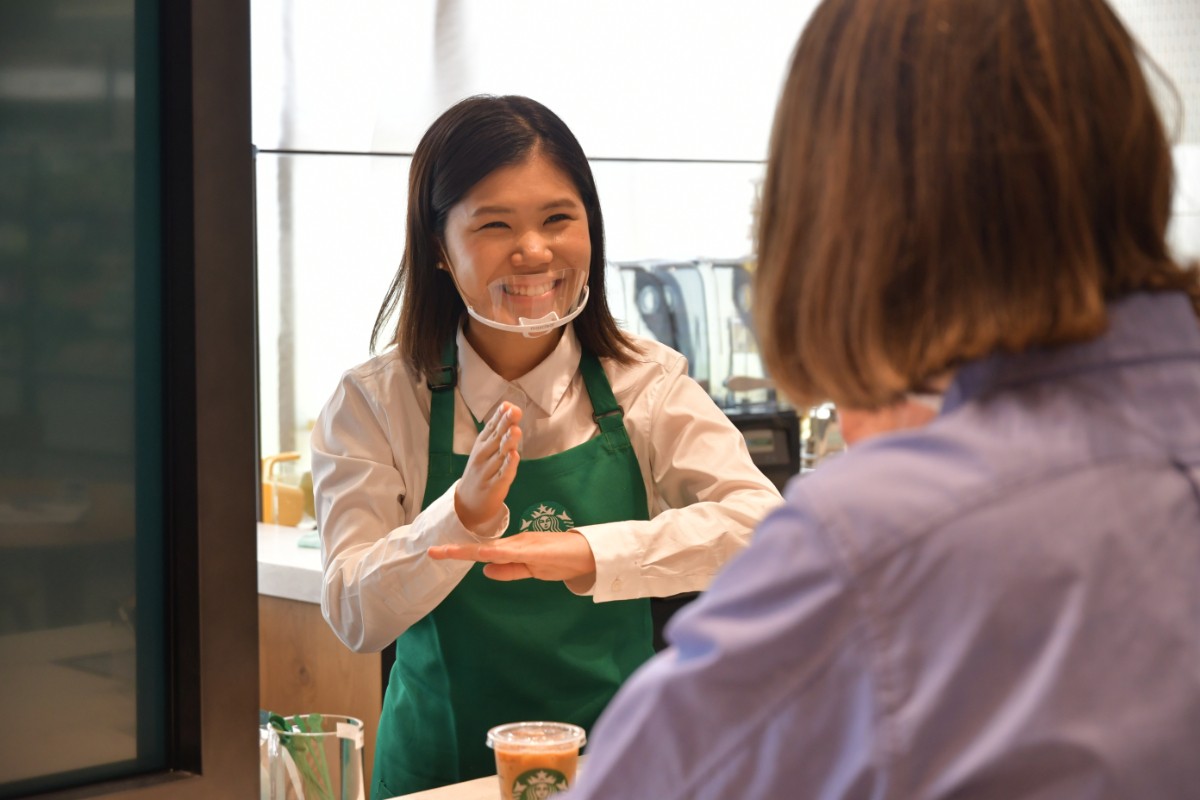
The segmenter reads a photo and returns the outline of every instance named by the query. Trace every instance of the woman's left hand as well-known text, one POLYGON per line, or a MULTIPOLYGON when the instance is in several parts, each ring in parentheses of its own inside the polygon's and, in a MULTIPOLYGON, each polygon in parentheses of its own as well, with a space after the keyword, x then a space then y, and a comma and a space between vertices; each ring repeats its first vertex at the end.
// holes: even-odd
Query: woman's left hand
POLYGON ((593 575, 596 568, 594 556, 586 539, 581 533, 572 530, 563 532, 547 531, 527 532, 485 543, 458 545, 438 545, 429 547, 427 552, 431 558, 465 560, 485 563, 484 574, 491 579, 506 581, 534 578, 549 581, 565 581, 593 575))

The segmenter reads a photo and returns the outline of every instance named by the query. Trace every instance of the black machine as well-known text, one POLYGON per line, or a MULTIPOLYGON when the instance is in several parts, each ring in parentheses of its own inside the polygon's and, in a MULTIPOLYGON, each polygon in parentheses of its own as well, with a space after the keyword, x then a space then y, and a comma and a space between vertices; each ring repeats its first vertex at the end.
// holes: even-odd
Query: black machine
MULTIPOLYGON (((687 357, 690 373, 705 389, 743 435, 754 463, 780 490, 801 468, 800 420, 795 410, 777 399, 773 382, 764 375, 751 320, 751 274, 742 261, 646 261, 612 265, 616 271, 611 282, 609 304, 623 328, 660 341, 687 357)), ((661 630, 672 615, 698 595, 688 594, 651 600, 655 650, 665 647, 661 630)))
POLYGON ((752 459, 766 477, 782 491, 788 481, 801 471, 800 420, 794 409, 769 402, 765 403, 723 408, 724 412, 743 434, 752 459))
MULTIPOLYGON (((800 419, 795 409, 778 398, 773 381, 765 375, 752 322, 752 276, 746 264, 740 261, 713 261, 701 266, 711 272, 717 300, 710 326, 718 335, 714 335, 714 346, 723 365, 721 376, 714 375, 714 384, 710 392, 728 417, 742 431, 753 461, 780 490, 801 468, 800 419)), ((718 360, 714 357, 714 373, 718 360)))
POLYGON ((688 357, 689 372, 704 388, 744 435, 753 460, 781 491, 788 480, 801 471, 800 421, 795 409, 777 398, 773 382, 764 374, 751 319, 751 273, 744 262, 735 260, 647 261, 616 264, 618 285, 610 304, 623 327, 664 343, 688 357))

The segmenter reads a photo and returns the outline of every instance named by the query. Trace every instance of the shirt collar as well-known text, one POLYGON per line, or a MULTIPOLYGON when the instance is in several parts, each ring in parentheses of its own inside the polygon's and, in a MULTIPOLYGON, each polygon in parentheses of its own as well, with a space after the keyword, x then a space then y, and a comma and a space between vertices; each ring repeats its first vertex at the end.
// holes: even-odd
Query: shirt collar
POLYGON ((1051 348, 1036 348, 1017 354, 998 353, 966 364, 957 370, 955 377, 944 398, 943 410, 948 411, 973 399, 1001 389, 1055 377, 1084 372, 1116 364, 1187 357, 1200 357, 1200 325, 1187 295, 1177 292, 1134 293, 1110 304, 1108 308, 1108 330, 1096 339, 1077 344, 1051 348))
POLYGON ((544 415, 551 415, 563 398, 577 371, 581 355, 581 347, 572 325, 567 325, 556 347, 546 358, 527 374, 510 383, 494 372, 468 342, 460 324, 456 339, 459 367, 458 383, 465 402, 474 417, 481 422, 488 417, 499 402, 511 395, 510 388, 516 386, 544 415))

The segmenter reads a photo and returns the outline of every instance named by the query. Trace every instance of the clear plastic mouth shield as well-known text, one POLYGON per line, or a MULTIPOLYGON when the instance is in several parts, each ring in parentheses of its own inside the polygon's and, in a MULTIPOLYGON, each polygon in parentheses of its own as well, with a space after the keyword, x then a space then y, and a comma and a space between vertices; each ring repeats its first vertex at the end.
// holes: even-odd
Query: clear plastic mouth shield
POLYGON ((582 311, 588 300, 587 271, 575 268, 531 274, 516 274, 497 279, 488 285, 486 295, 476 303, 464 296, 468 312, 472 318, 490 327, 506 331, 520 333, 529 338, 540 336, 568 323, 582 311))

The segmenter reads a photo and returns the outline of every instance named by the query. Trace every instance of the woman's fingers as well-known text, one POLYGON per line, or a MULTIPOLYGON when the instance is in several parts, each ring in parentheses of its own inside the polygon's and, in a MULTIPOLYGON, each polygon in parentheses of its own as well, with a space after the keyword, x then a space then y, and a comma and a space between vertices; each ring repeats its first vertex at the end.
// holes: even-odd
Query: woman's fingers
POLYGON ((520 408, 505 401, 498 408, 475 441, 455 497, 455 509, 464 525, 472 530, 492 519, 498 514, 516 475, 522 434, 518 426, 522 413, 520 408))
POLYGON ((490 579, 500 581, 513 581, 533 578, 534 576, 527 565, 522 563, 487 563, 483 568, 483 574, 490 579))
POLYGON ((511 412, 517 407, 511 403, 506 401, 501 403, 486 424, 481 432, 481 435, 489 435, 495 432, 496 430, 507 417, 511 417, 511 412))
POLYGON ((436 560, 445 560, 449 559, 458 560, 466 560, 475 561, 478 551, 479 545, 435 545, 427 548, 427 554, 432 558, 436 560))
POLYGON ((484 574, 496 580, 517 580, 531 577, 543 580, 567 580, 594 573, 596 568, 594 556, 585 538, 578 531, 522 533, 488 543, 432 546, 428 550, 429 555, 436 559, 454 559, 486 563, 484 574))
POLYGON ((502 404, 484 426, 477 437, 472 448, 473 452, 485 457, 494 454, 498 449, 502 436, 506 433, 510 423, 506 409, 506 404, 502 404))
MULTIPOLYGON (((487 568, 494 567, 519 567, 525 573, 522 577, 532 577, 526 565, 518 560, 520 556, 505 545, 455 544, 453 545, 435 545, 427 548, 428 555, 435 560, 459 560, 479 562, 486 564, 485 573, 489 577, 493 577, 487 568)), ((513 576, 499 579, 512 580, 513 576)))
POLYGON ((511 449, 516 449, 517 444, 520 440, 520 429, 518 425, 521 413, 520 409, 508 403, 503 403, 478 438, 473 450, 477 450, 482 457, 491 457, 511 449))
POLYGON ((501 450, 498 456, 498 465, 494 475, 497 483, 503 484, 506 493, 507 489, 515 478, 520 458, 515 442, 519 440, 521 431, 517 430, 515 440, 507 447, 501 450))
POLYGON ((489 455, 497 450, 504 436, 511 428, 515 426, 520 417, 520 409, 507 401, 502 403, 484 425, 477 436, 472 451, 484 456, 489 455))
MULTIPOLYGON (((509 563, 502 561, 492 561, 481 554, 479 545, 439 545, 429 547, 427 551, 430 557, 436 560, 458 560, 484 562, 483 574, 488 578, 500 581, 509 581, 526 579, 535 577, 525 563, 509 563)), ((492 553, 495 558, 504 559, 503 555, 492 553)))
POLYGON ((488 563, 508 563, 521 560, 522 556, 512 545, 512 539, 503 539, 494 544, 455 544, 430 546, 427 551, 431 557, 440 560, 447 559, 464 560, 488 563))

